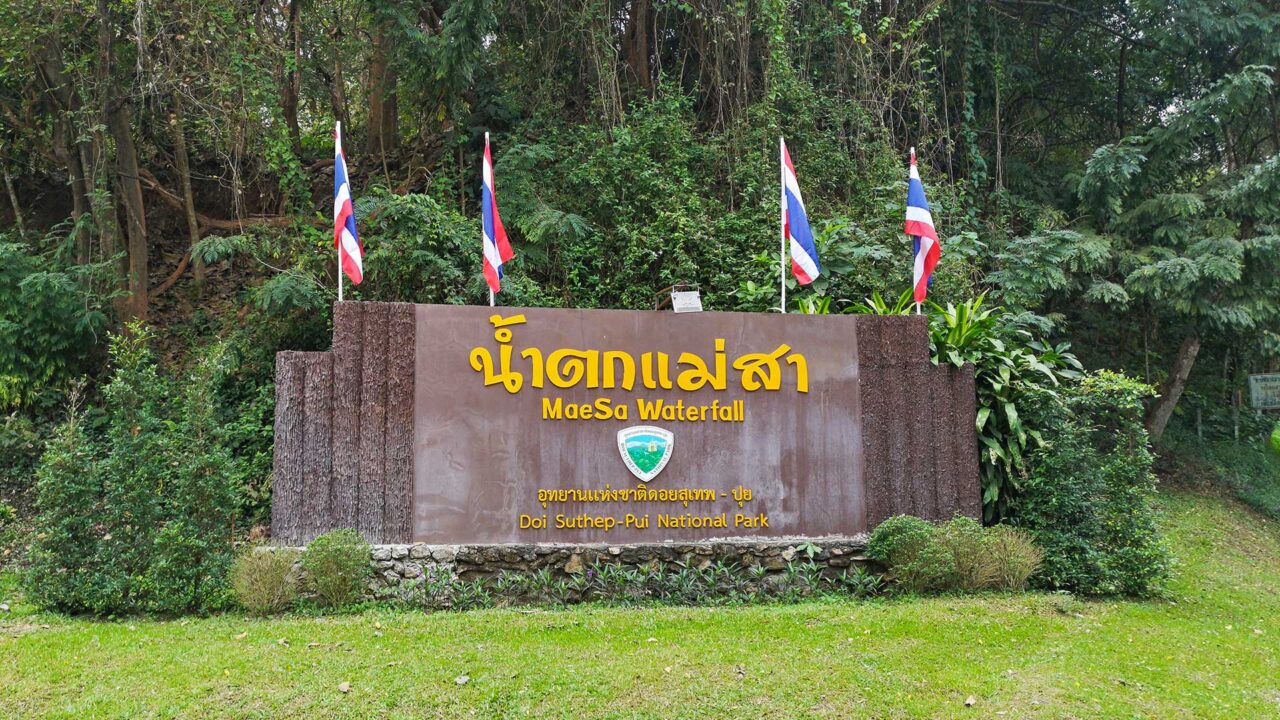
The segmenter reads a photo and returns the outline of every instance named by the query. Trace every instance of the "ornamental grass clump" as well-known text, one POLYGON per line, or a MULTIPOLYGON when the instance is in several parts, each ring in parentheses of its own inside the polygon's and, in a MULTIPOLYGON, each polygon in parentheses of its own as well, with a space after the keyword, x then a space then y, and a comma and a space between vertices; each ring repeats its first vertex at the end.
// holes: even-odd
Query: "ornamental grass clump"
POLYGON ((1028 531, 1008 526, 983 527, 976 519, 959 516, 939 525, 911 516, 896 516, 885 521, 872 533, 867 546, 867 556, 885 566, 888 579, 897 583, 898 587, 909 593, 940 592, 974 592, 984 590, 1022 590, 1041 566, 1045 555, 1028 531))
POLYGON ((340 529, 321 535, 311 542, 302 557, 302 566, 308 578, 308 585, 314 594, 317 604, 324 608, 339 609, 354 603, 361 597, 370 572, 370 546, 357 531, 350 529, 340 529))
POLYGON ((274 549, 252 546, 244 549, 238 554, 231 568, 230 585, 239 604, 252 614, 264 616, 281 612, 291 606, 298 596, 297 582, 293 570, 300 556, 298 551, 284 548, 274 549))
POLYGON ((1020 591, 1025 589, 1030 579, 1042 566, 1044 559, 1044 552, 1036 545, 1032 536, 1027 530, 1006 525, 998 525, 987 530, 991 575, 989 583, 993 589, 1011 591, 1020 591))
POLYGON ((945 581, 946 589, 971 592, 990 587, 996 572, 994 554, 991 547, 991 537, 983 526, 973 518, 958 516, 938 526, 933 539, 945 553, 950 555, 954 573, 945 581))

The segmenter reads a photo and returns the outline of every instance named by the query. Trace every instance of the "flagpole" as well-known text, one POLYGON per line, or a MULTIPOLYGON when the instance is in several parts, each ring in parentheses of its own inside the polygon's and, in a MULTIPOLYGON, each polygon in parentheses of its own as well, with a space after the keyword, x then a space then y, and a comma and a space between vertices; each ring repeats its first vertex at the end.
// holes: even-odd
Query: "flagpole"
POLYGON ((495 304, 495 293, 490 288, 489 293, 489 306, 494 308, 495 304))
MULTIPOLYGON (((343 279, 342 252, 341 243, 335 243, 337 255, 338 297, 338 302, 343 302, 343 279)), ((341 153, 341 123, 339 119, 335 123, 335 154, 341 153)))
POLYGON ((915 303, 916 311, 916 315, 920 315, 921 313, 921 305, 920 301, 915 303))
POLYGON ((785 213, 786 203, 784 149, 785 147, 783 139, 780 135, 779 140, 780 186, 780 212, 779 216, 780 230, 780 294, 781 298, 780 309, 781 313, 786 314, 786 240, 785 213))

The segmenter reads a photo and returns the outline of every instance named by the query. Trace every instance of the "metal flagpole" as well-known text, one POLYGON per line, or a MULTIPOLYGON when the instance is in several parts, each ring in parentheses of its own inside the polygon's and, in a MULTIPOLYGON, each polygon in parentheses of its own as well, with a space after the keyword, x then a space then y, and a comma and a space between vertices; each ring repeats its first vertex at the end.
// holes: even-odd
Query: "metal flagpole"
MULTIPOLYGON (((486 238, 484 234, 483 215, 483 208, 481 209, 482 223, 482 264, 483 262, 483 254, 485 250, 484 242, 486 238)), ((489 290, 489 307, 495 307, 495 294, 491 287, 489 290)), ((489 132, 485 131, 485 151, 487 154, 489 147, 489 132)), ((483 174, 488 159, 482 156, 482 185, 484 181, 483 174)), ((496 236, 494 240, 496 247, 496 236)), ((497 267, 494 271, 497 272, 497 267)))
MULTIPOLYGON (((342 253, 341 242, 336 243, 338 267, 337 265, 338 285, 338 302, 343 302, 343 270, 341 261, 342 253)), ((335 122, 335 138, 336 152, 341 152, 341 120, 335 122)))
POLYGON ((917 302, 916 304, 915 302, 916 310, 916 314, 919 315, 921 314, 921 303, 917 302))
POLYGON ((780 307, 781 313, 786 314, 786 237, 785 218, 786 198, 785 183, 784 140, 780 135, 779 140, 780 184, 780 271, 780 289, 781 300, 780 307))

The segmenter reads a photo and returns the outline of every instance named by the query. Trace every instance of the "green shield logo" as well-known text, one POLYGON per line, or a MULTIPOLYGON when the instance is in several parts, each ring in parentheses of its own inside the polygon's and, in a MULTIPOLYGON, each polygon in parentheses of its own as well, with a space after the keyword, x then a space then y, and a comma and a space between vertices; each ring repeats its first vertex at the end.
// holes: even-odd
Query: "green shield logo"
POLYGON ((674 447, 674 435, 668 431, 654 426, 633 426, 618 431, 617 436, 618 450, 627 468, 640 480, 647 483, 659 474, 669 461, 674 447))

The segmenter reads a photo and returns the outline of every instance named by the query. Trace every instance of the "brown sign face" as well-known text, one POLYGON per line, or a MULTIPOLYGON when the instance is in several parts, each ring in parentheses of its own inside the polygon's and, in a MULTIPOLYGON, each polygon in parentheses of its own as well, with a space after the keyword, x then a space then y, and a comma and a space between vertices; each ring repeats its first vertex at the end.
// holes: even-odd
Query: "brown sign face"
POLYGON ((632 542, 744 536, 846 535, 866 531, 857 340, 852 318, 716 313, 683 314, 621 311, 419 306, 417 312, 413 539, 441 543, 543 542, 632 542))
POLYGON ((333 351, 278 354, 272 535, 278 542, 303 543, 328 530, 353 526, 372 542, 445 544, 653 542, 741 537, 816 537, 862 533, 888 516, 905 513, 935 520, 979 513, 973 369, 931 365, 924 317, 822 316, 496 308, 360 302, 335 305, 333 351))

